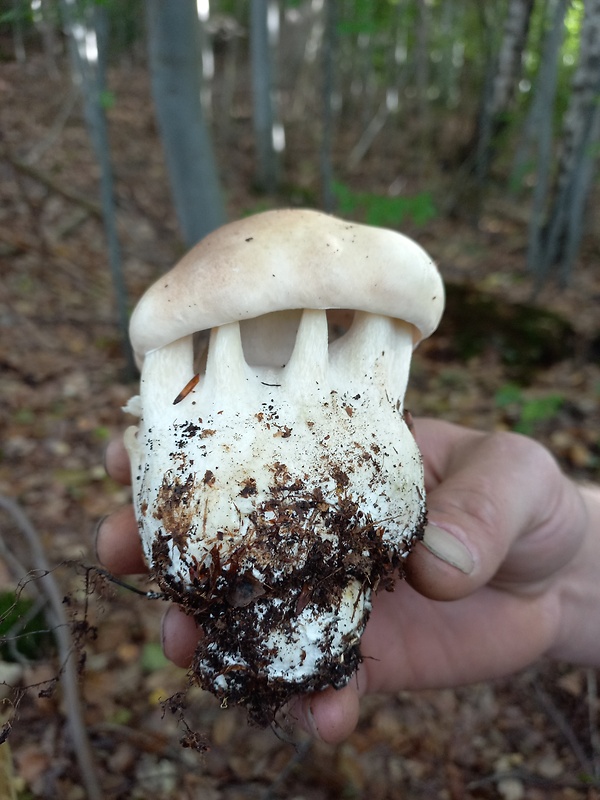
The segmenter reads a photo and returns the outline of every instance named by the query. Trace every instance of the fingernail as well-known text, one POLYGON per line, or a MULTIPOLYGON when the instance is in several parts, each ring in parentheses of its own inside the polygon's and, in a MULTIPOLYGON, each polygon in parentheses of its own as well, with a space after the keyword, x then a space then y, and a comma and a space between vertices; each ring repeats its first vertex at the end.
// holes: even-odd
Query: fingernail
POLYGON ((317 739, 321 738, 315 721, 310 702, 306 699, 302 697, 297 697, 289 703, 288 712, 291 718, 308 734, 313 738, 317 739))
POLYGON ((168 644, 166 634, 166 622, 168 617, 175 607, 170 605, 163 614, 162 617, 160 627, 160 641, 163 652, 167 652, 168 648, 168 644))
POLYGON ((101 563, 98 554, 98 543, 99 533, 102 526, 108 515, 105 515, 99 519, 95 526, 93 533, 93 548, 95 557, 97 562, 101 563))
POLYGON ((428 524, 425 529, 423 541, 424 546, 434 555, 443 561, 458 569, 465 574, 469 574, 473 571, 474 565, 474 559, 466 546, 453 535, 447 531, 432 524, 428 524))
POLYGON ((313 713, 311 704, 307 702, 305 709, 305 715, 310 735, 314 738, 320 740, 321 738, 320 734, 317 727, 315 719, 313 713))
POLYGON ((160 642, 163 653, 165 650, 165 619, 169 612, 170 608, 169 607, 165 613, 162 616, 160 624, 160 642))

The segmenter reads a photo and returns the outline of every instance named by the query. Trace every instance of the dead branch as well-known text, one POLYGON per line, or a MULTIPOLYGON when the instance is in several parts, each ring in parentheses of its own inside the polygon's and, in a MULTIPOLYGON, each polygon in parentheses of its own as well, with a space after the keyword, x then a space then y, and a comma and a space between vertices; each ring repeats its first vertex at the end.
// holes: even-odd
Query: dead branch
POLYGON ((31 555, 32 568, 42 573, 37 585, 46 597, 48 604, 47 614, 49 623, 53 626, 59 652, 61 667, 60 675, 67 716, 71 730, 73 745, 83 781, 89 800, 102 800, 103 796, 97 779, 95 763, 84 720, 82 705, 78 687, 78 677, 74 654, 75 648, 71 633, 71 627, 65 613, 62 593, 49 565, 39 536, 23 509, 13 500, 0 494, 0 507, 6 511, 25 538, 31 555))
POLYGON ((368 152, 376 138, 383 128, 390 114, 386 101, 384 100, 353 148, 348 159, 348 169, 352 171, 357 167, 368 152))
POLYGON ((27 156, 26 160, 28 165, 32 165, 35 161, 39 160, 48 149, 53 146, 64 129, 66 124, 74 109, 80 96, 80 91, 78 87, 72 85, 65 99, 54 120, 47 131, 43 139, 33 146, 27 156))
POLYGON ((59 184, 46 174, 11 155, 4 146, 0 146, 0 157, 7 161, 14 170, 40 183, 52 192, 61 196, 70 202, 83 208, 91 215, 102 220, 102 211, 100 206, 81 195, 59 184))

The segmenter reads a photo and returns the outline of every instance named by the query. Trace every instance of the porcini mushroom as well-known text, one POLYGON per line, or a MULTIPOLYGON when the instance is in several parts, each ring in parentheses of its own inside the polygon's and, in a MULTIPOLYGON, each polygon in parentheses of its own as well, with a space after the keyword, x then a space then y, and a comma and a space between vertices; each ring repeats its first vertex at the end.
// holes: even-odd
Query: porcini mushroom
POLYGON ((199 622, 204 632, 191 669, 199 684, 227 702, 245 704, 255 722, 267 723, 292 694, 345 684, 360 663, 360 639, 370 611, 372 593, 382 581, 386 587, 421 534, 426 516, 421 456, 402 414, 412 348, 436 328, 444 306, 443 284, 434 263, 416 243, 396 232, 351 223, 311 210, 269 211, 228 225, 207 236, 142 297, 131 319, 131 341, 142 370, 140 395, 126 409, 140 414, 139 427, 130 428, 125 439, 131 456, 135 506, 145 555, 161 587, 199 622), (342 337, 329 344, 326 309, 353 309, 353 323, 342 337), (193 334, 212 328, 205 371, 195 387, 193 334))

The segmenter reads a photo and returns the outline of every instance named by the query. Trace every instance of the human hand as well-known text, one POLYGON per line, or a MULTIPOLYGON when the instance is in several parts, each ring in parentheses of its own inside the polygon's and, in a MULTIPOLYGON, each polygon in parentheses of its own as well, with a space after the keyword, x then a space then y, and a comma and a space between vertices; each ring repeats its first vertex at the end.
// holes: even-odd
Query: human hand
POLYGON ((507 433, 485 434, 439 421, 415 419, 415 435, 424 458, 429 523, 423 540, 408 558, 406 581, 398 581, 393 593, 380 592, 374 599, 372 614, 360 644, 364 660, 356 676, 346 687, 301 698, 293 709, 301 726, 328 742, 345 739, 357 725, 360 697, 366 693, 453 687, 510 674, 546 655, 600 664, 600 653, 594 628, 600 608, 598 573, 600 566, 600 492, 591 490, 587 496, 563 474, 549 452, 529 438, 507 433))
MULTIPOLYGON (((417 546, 407 561, 407 581, 398 581, 394 593, 381 592, 374 598, 372 614, 362 639, 363 662, 355 678, 342 690, 329 689, 299 699, 292 710, 301 725, 327 741, 338 741, 349 735, 357 723, 360 696, 368 692, 455 686, 515 672, 543 655, 578 654, 571 632, 574 604, 564 601, 570 585, 579 579, 590 528, 588 509, 578 488, 562 474, 547 450, 527 438, 511 434, 484 434, 434 420, 415 420, 415 436, 423 454, 428 495, 429 523, 424 543, 417 546)), ((123 574, 145 570, 137 526, 130 506, 103 520, 97 538, 98 559, 114 573, 123 574)), ((168 657, 181 666, 189 666, 199 635, 193 620, 173 606, 163 621, 163 644, 168 657)), ((127 456, 121 443, 116 442, 107 451, 107 468, 114 478, 124 481, 128 478, 127 456)))

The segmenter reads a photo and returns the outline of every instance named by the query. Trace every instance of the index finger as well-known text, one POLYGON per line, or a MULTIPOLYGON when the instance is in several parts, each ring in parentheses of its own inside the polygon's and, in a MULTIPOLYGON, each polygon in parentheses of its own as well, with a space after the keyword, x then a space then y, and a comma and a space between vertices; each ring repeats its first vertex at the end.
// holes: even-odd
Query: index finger
POLYGON ((119 482, 126 485, 131 485, 130 463, 128 454, 124 444, 123 437, 119 437, 110 441, 106 449, 105 456, 105 468, 110 477, 119 482))

